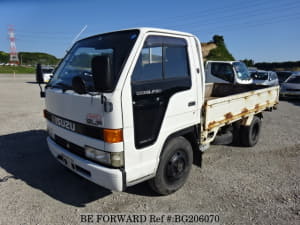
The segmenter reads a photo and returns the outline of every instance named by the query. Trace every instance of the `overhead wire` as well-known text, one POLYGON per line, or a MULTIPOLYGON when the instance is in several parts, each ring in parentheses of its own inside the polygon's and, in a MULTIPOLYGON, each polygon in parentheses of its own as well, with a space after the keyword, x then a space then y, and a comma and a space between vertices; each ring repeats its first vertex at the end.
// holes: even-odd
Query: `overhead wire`
MULTIPOLYGON (((180 15, 178 16, 173 16, 174 20, 170 20, 163 18, 159 18, 158 23, 154 23, 153 24, 154 20, 148 23, 152 26, 158 25, 159 26, 170 27, 174 27, 174 28, 182 26, 191 25, 197 25, 200 23, 205 24, 209 24, 220 23, 219 18, 224 18, 225 16, 229 18, 234 17, 239 17, 243 16, 245 17, 249 16, 258 14, 256 12, 263 8, 263 10, 268 10, 263 14, 268 14, 273 12, 276 8, 281 7, 287 6, 286 9, 292 9, 291 4, 299 4, 299 1, 294 1, 287 3, 286 1, 281 4, 277 3, 279 2, 273 3, 267 2, 267 4, 262 4, 263 0, 258 2, 251 2, 250 1, 251 5, 244 5, 240 4, 236 6, 232 6, 215 8, 210 10, 208 9, 204 9, 199 11, 196 16, 191 14, 189 14, 187 19, 182 23, 179 22, 180 15), (206 18, 210 15, 214 15, 215 20, 206 18)), ((147 23, 145 21, 141 21, 135 24, 139 24, 147 23)))
POLYGON ((190 30, 196 31, 219 32, 221 32, 240 29, 244 29, 253 28, 265 25, 273 24, 277 24, 285 22, 290 20, 291 18, 297 20, 295 19, 300 19, 300 15, 299 14, 296 14, 292 15, 287 15, 283 18, 274 17, 267 20, 263 19, 258 21, 247 21, 229 24, 225 25, 221 25, 213 28, 209 27, 195 28, 194 30, 193 28, 190 30))
MULTIPOLYGON (((211 25, 215 24, 220 23, 219 19, 223 19, 222 23, 226 17, 228 19, 243 16, 254 16, 260 14, 257 12, 267 9, 274 10, 273 6, 278 7, 282 4, 286 5, 286 10, 292 9, 291 4, 300 3, 299 1, 281 2, 272 3, 270 8, 270 2, 266 0, 262 0, 258 1, 254 1, 248 2, 242 1, 235 5, 230 5, 226 6, 222 5, 217 7, 206 9, 208 8, 202 8, 201 10, 195 11, 192 13, 180 15, 164 18, 157 18, 158 24, 152 23, 156 20, 151 20, 151 24, 165 27, 176 28, 184 27, 188 26, 205 24, 206 25, 210 24, 211 25), (204 18, 206 15, 210 15, 214 14, 216 19, 212 19, 208 20, 204 18), (178 23, 178 18, 186 18, 183 23, 178 23), (192 16, 194 12, 197 16, 192 16), (240 11, 245 9, 245 12, 240 11), (168 19, 170 23, 167 23, 168 19), (262 10, 262 5, 264 7, 262 10)), ((22 30, 17 30, 16 34, 22 36, 33 36, 33 38, 39 38, 39 36, 46 38, 52 38, 53 36, 58 37, 71 37, 70 33, 75 33, 68 31, 63 32, 61 31, 55 31, 55 33, 47 31, 30 31, 30 32, 20 29, 22 30)), ((148 23, 144 21, 137 23, 139 24, 144 23, 148 23)), ((265 12, 266 15, 269 12, 265 12)))
MULTIPOLYGON (((278 13, 277 15, 274 7, 270 7, 268 12, 265 11, 266 8, 261 8, 257 10, 253 11, 249 10, 245 11, 235 12, 233 14, 227 15, 220 15, 216 16, 214 20, 206 20, 198 21, 198 19, 195 21, 191 23, 185 23, 172 25, 170 26, 174 28, 183 27, 197 25, 197 26, 202 25, 213 25, 215 24, 220 25, 221 21, 223 23, 228 23, 234 22, 237 20, 241 21, 242 20, 249 19, 254 20, 260 18, 267 18, 268 16, 276 14, 276 16, 278 19, 278 13)), ((292 11, 295 7, 295 5, 285 5, 287 6, 283 6, 280 10, 280 17, 283 17, 291 14, 292 11)), ((299 3, 298 1, 296 6, 300 6, 300 1, 299 3)))
MULTIPOLYGON (((297 11, 300 5, 300 1, 281 1, 271 2, 267 0, 261 0, 259 1, 240 1, 233 5, 220 4, 216 7, 211 7, 205 8, 205 6, 198 10, 189 11, 182 14, 166 17, 155 18, 147 21, 147 19, 138 21, 140 23, 130 23, 138 25, 144 24, 155 25, 170 29, 177 29, 184 28, 186 31, 195 33, 204 32, 211 33, 229 32, 237 29, 242 30, 278 23, 279 24, 285 23, 291 19, 298 20, 299 18, 297 11), (212 18, 209 18, 209 15, 216 15, 212 18)), ((42 41, 56 43, 60 43, 66 45, 75 32, 67 31, 58 31, 52 32, 46 31, 29 31, 22 29, 16 29, 16 40, 25 41, 42 41)))
MULTIPOLYGON (((177 21, 180 19, 186 18, 188 20, 194 18, 194 14, 204 16, 210 15, 213 13, 223 12, 227 10, 230 11, 238 10, 244 8, 248 8, 252 6, 257 6, 258 4, 262 5, 260 4, 264 2, 270 3, 269 2, 268 0, 262 0, 258 2, 254 1, 245 1, 239 2, 239 5, 230 5, 226 3, 227 4, 222 5, 218 4, 218 6, 211 7, 207 8, 204 7, 199 10, 199 9, 191 11, 191 10, 188 11, 183 14, 177 15, 161 18, 156 18, 149 20, 139 20, 143 23, 151 23, 156 22, 161 23, 162 21, 167 22, 168 20, 171 22, 177 21), (246 4, 246 5, 243 4, 247 3, 246 4)), ((135 24, 141 24, 139 23, 141 22, 137 23, 135 24)))

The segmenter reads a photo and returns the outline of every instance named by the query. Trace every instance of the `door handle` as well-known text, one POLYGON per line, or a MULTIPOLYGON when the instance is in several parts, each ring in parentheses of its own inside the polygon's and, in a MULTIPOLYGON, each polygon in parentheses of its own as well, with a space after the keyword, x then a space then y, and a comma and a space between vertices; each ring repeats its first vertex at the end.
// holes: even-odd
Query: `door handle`
POLYGON ((188 107, 190 107, 196 105, 196 102, 194 101, 192 101, 188 103, 188 107))

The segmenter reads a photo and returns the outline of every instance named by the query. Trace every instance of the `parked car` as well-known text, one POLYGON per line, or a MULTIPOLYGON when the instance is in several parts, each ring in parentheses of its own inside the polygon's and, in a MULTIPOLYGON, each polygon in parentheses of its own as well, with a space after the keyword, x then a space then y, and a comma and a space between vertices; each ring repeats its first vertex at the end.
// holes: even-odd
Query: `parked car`
POLYGON ((292 74, 287 80, 282 83, 280 93, 280 97, 285 98, 293 98, 300 97, 300 72, 296 72, 292 74))
POLYGON ((43 79, 44 80, 39 81, 37 76, 36 78, 36 82, 41 83, 47 83, 53 75, 54 68, 49 66, 42 66, 42 68, 41 68, 43 76, 42 75, 43 79))
POLYGON ((205 77, 206 75, 205 82, 208 83, 225 83, 244 84, 252 84, 252 79, 248 70, 248 69, 244 63, 239 61, 207 61, 205 67, 205 77))
POLYGON ((256 84, 262 85, 271 86, 279 85, 279 81, 276 72, 271 71, 267 71, 259 70, 257 71, 251 71, 251 76, 253 80, 253 83, 256 84))
POLYGON ((289 76, 291 76, 293 72, 291 71, 276 71, 280 86, 289 76))
POLYGON ((249 73, 256 72, 258 69, 255 67, 248 67, 248 69, 249 73))

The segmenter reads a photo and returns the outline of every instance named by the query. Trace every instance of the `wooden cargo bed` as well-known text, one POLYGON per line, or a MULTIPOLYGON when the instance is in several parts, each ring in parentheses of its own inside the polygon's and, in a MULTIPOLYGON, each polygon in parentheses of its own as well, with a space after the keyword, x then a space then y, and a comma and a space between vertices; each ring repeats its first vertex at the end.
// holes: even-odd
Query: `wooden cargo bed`
POLYGON ((203 130, 208 131, 247 117, 273 107, 278 104, 279 94, 279 86, 275 86, 271 87, 259 85, 246 85, 228 84, 210 83, 206 85, 204 110, 203 114, 204 118, 204 125, 203 130))

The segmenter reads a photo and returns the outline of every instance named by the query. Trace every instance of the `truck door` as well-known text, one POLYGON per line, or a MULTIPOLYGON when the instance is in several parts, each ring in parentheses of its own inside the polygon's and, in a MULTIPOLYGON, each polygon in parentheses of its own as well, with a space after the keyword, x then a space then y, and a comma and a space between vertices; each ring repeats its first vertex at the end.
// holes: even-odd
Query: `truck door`
MULTIPOLYGON (((155 167, 161 149, 168 133, 193 123, 201 117, 195 113, 197 108, 197 91, 196 87, 192 86, 192 79, 196 79, 196 74, 191 75, 191 58, 188 52, 188 39, 182 38, 151 35, 146 38, 140 51, 136 62, 132 71, 130 82, 126 82, 125 86, 123 87, 122 102, 124 125, 125 167, 127 179, 130 180, 147 175, 150 171, 155 172, 155 167), (128 88, 132 93, 127 93, 128 88)), ((196 73, 196 69, 192 72, 196 73)))
POLYGON ((158 136, 163 119, 171 96, 178 92, 189 89, 191 86, 191 80, 188 69, 187 61, 186 42, 181 39, 152 36, 149 36, 143 48, 132 76, 132 92, 133 110, 135 137, 135 142, 136 148, 141 148, 153 144, 158 136))

